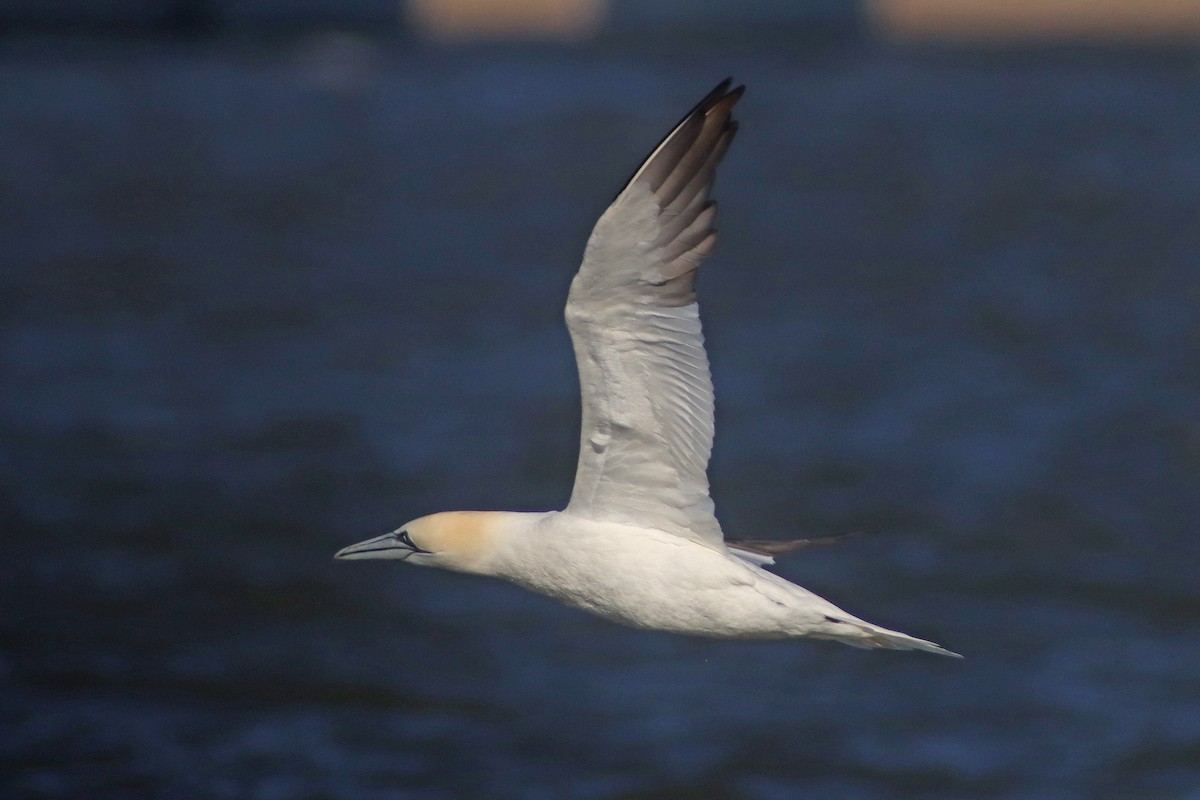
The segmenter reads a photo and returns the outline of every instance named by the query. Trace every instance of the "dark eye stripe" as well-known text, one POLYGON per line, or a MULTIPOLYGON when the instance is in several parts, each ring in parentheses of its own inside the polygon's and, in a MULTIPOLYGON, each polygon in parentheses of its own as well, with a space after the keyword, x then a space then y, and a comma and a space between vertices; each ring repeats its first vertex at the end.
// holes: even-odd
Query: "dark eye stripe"
POLYGON ((428 553, 429 551, 424 550, 416 545, 412 540, 409 534, 406 530, 402 530, 397 534, 397 538, 405 545, 410 548, 415 552, 422 553, 428 553))

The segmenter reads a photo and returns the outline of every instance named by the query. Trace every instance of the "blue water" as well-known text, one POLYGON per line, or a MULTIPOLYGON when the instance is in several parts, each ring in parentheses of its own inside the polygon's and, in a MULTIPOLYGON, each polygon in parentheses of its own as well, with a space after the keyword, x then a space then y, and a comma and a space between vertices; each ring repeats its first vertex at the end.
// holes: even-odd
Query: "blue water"
POLYGON ((854 41, 816 50, 761 32, 706 48, 695 42, 444 48, 333 37, 271 43, 100 44, 10 49, 0 61, 0 520, 4 532, 0 626, 0 789, 6 797, 385 798, 1200 798, 1200 324, 1200 62, 1193 53, 911 51, 854 41), (728 72, 747 83, 740 134, 717 182, 722 240, 699 285, 718 394, 718 438, 710 477, 726 532, 748 538, 866 531, 838 546, 799 552, 778 570, 868 619, 946 644, 967 659, 858 651, 823 643, 718 643, 626 630, 497 583, 389 564, 333 563, 334 550, 436 509, 561 507, 573 477, 579 401, 561 307, 590 225, 641 157, 686 108, 728 72))

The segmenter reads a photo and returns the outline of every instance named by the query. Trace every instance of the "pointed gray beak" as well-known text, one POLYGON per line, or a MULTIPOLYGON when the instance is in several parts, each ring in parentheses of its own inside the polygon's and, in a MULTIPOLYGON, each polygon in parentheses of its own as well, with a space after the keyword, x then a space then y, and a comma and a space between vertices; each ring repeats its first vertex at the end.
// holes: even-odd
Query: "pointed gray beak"
POLYGON ((404 560, 413 554, 416 550, 401 540, 396 531, 392 532, 343 548, 334 555, 334 559, 395 559, 404 560))

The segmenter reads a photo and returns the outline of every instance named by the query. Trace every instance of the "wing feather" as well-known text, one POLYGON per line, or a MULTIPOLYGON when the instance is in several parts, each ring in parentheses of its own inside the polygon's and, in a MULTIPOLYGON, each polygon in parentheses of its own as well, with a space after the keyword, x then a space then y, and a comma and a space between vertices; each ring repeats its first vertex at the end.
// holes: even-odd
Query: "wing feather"
POLYGON ((722 543, 722 533, 714 515, 706 474, 713 438, 713 391, 694 289, 695 271, 714 248, 716 203, 708 200, 716 170, 737 130, 730 111, 743 92, 725 80, 692 109, 648 157, 595 225, 565 310, 580 374, 583 412, 580 457, 568 513, 651 526, 714 545, 722 543))

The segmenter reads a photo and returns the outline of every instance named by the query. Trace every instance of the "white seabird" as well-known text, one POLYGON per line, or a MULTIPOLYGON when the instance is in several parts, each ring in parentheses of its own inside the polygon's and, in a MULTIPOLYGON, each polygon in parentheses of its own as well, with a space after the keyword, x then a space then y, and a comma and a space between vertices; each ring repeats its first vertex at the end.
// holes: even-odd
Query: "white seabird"
POLYGON ((726 541, 715 515, 706 474, 713 438, 713 390, 693 285, 696 270, 713 248, 716 205, 709 198, 715 172, 738 128, 730 112, 744 91, 726 80, 705 97, 655 148, 597 222, 571 287, 565 313, 576 356, 582 393, 582 430, 576 480, 565 510, 535 513, 463 511, 438 513, 416 519, 390 533, 342 549, 337 559, 392 559, 500 578, 625 625, 708 637, 770 639, 802 637, 835 640, 855 647, 909 649, 956 656, 936 644, 859 619, 811 592, 764 569, 773 555, 805 542, 726 541))

